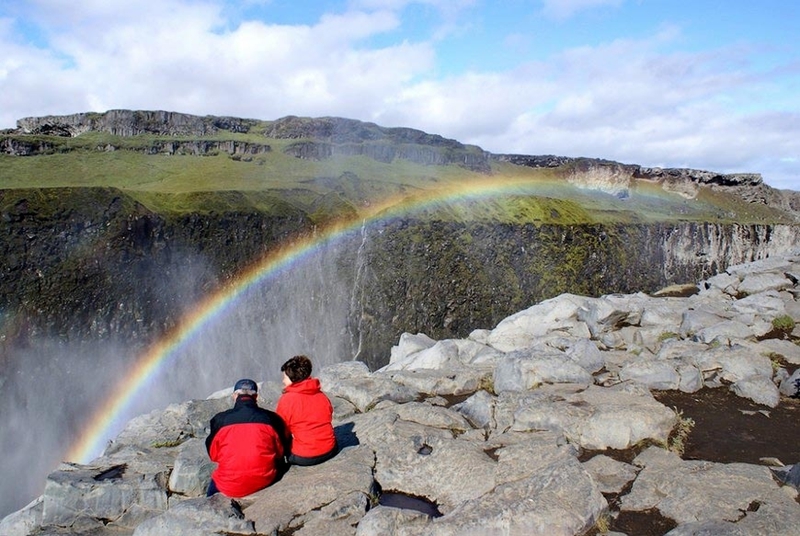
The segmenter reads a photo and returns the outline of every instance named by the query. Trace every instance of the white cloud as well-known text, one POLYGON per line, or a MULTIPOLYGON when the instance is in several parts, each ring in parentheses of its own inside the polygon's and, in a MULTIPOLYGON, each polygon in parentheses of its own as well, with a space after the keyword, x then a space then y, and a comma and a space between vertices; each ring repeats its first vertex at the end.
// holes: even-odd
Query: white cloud
MULTIPOLYGON (((681 35, 679 27, 661 27, 645 40, 620 39, 597 46, 571 48, 537 63, 529 62, 504 71, 477 70, 439 78, 433 25, 426 41, 402 41, 404 0, 367 0, 351 3, 349 12, 325 15, 304 25, 281 25, 250 19, 234 26, 221 3, 178 0, 141 0, 121 7, 99 0, 75 3, 52 0, 28 2, 41 34, 34 40, 23 38, 13 18, 0 19, 0 127, 11 127, 19 117, 117 108, 154 109, 272 119, 287 115, 333 115, 373 121, 386 126, 409 126, 482 146, 489 151, 598 157, 645 165, 688 166, 715 170, 762 172, 770 184, 800 189, 800 185, 781 182, 799 177, 800 112, 789 100, 776 98, 781 78, 797 67, 786 64, 761 73, 751 63, 753 51, 743 46, 692 53, 668 52, 681 35)), ((589 8, 601 2, 561 2, 561 9, 589 8)), ((444 3, 425 2, 434 8, 444 3)))
POLYGON ((315 25, 284 26, 252 21, 223 32, 219 9, 173 2, 162 12, 153 2, 151 11, 116 19, 110 9, 69 14, 79 31, 66 31, 60 26, 48 26, 50 40, 61 55, 69 58, 69 65, 62 64, 49 52, 8 42, 16 48, 0 69, 9 73, 0 79, 0 108, 16 115, 0 117, 9 127, 21 109, 49 113, 69 113, 86 110, 89 102, 98 111, 110 108, 141 108, 174 109, 191 113, 233 114, 266 118, 289 114, 364 116, 397 87, 431 69, 434 55, 429 45, 404 43, 372 50, 359 48, 360 41, 374 34, 391 30, 399 24, 395 15, 386 11, 323 16, 315 25), (53 104, 43 106, 42 97, 52 96, 53 104), (58 88, 74 88, 72 93, 58 88))

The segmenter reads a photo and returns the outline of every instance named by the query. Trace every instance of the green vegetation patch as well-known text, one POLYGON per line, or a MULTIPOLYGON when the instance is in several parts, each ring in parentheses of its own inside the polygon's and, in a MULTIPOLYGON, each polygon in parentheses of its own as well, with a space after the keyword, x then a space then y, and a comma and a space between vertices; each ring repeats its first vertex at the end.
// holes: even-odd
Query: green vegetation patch
POLYGON ((260 210, 283 215, 294 210, 303 211, 315 221, 374 215, 376 208, 395 201, 417 211, 415 216, 432 220, 576 225, 585 223, 624 224, 689 221, 721 223, 793 223, 787 214, 762 204, 746 202, 737 196, 700 187, 694 200, 664 190, 658 182, 633 180, 626 195, 615 195, 570 184, 566 177, 583 169, 575 164, 557 169, 517 166, 506 162, 490 161, 490 173, 472 171, 456 164, 436 165, 419 163, 432 155, 463 163, 463 157, 482 156, 480 148, 451 143, 417 144, 414 132, 397 132, 400 141, 373 137, 373 126, 362 127, 364 139, 354 138, 334 145, 349 154, 324 158, 298 157, 288 153, 301 144, 331 144, 308 138, 270 138, 263 135, 277 124, 273 122, 254 122, 248 133, 219 132, 212 136, 191 138, 148 135, 125 137, 90 131, 75 137, 7 135, 2 138, 35 145, 42 154, 30 156, 0 155, 0 190, 89 187, 121 189, 153 211, 173 213, 237 210, 260 210), (159 152, 152 149, 172 142, 207 143, 232 141, 257 144, 258 152, 232 154, 211 148, 202 156, 159 152), (469 195, 481 184, 491 182, 482 195, 469 195), (457 196, 462 188, 468 195, 457 196))

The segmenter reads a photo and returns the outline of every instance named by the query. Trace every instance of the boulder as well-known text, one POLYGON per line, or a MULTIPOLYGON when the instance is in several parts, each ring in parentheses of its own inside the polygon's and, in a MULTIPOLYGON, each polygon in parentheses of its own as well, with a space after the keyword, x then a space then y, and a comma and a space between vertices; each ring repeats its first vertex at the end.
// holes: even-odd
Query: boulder
POLYGON ((772 382, 770 378, 758 375, 741 379, 730 386, 730 390, 741 397, 750 399, 757 403, 771 407, 776 407, 780 400, 780 394, 776 385, 772 382))
POLYGON ((749 296, 759 294, 768 291, 773 291, 786 289, 791 287, 795 284, 787 277, 782 273, 769 272, 765 273, 749 273, 745 275, 738 287, 738 292, 749 296))
POLYGON ((630 482, 636 478, 639 469, 633 465, 618 461, 605 455, 600 454, 594 456, 589 460, 583 463, 583 467, 590 475, 597 484, 601 492, 606 493, 620 493, 630 482))
POLYGON ((558 297, 546 300, 525 310, 510 316, 500 322, 490 333, 487 341, 489 345, 504 352, 508 352, 529 347, 535 339, 552 331, 558 331, 568 333, 575 329, 580 329, 581 322, 577 319, 578 312, 588 298, 570 294, 563 294, 558 297))
POLYGON ((200 438, 193 438, 180 445, 175 461, 174 466, 169 478, 169 488, 170 492, 190 497, 199 497, 204 496, 210 480, 210 476, 216 464, 209 460, 204 439, 200 438))
POLYGON ((468 500, 443 517, 431 520, 429 528, 417 534, 435 534, 439 536, 479 535, 488 534, 517 534, 551 536, 562 536, 581 534, 593 526, 607 507, 607 502, 594 482, 575 457, 561 457, 552 463, 538 469, 535 474, 501 484, 492 492, 468 500))
POLYGON ((137 506, 140 514, 138 521, 165 511, 168 505, 167 485, 168 473, 144 474, 135 472, 125 464, 104 466, 96 465, 63 464, 48 476, 43 497, 42 524, 69 527, 86 523, 92 524, 103 520, 107 523, 117 521, 137 506))
POLYGON ((507 353, 495 366, 493 378, 494 390, 499 393, 506 391, 523 391, 531 389, 544 383, 570 383, 588 386, 592 381, 591 374, 570 358, 566 353, 554 350, 541 350, 537 347, 507 353))
POLYGON ((800 368, 798 368, 789 376, 780 383, 780 393, 786 396, 797 398, 800 398, 800 368))
POLYGON ((663 390, 676 389, 680 386, 681 380, 681 376, 676 370, 673 364, 666 361, 656 360, 641 360, 625 364, 619 372, 619 379, 622 381, 634 381, 642 384, 651 389, 663 390))
POLYGON ((569 394, 565 392, 552 391, 550 396, 541 396, 534 400, 521 399, 519 405, 514 411, 511 429, 516 431, 549 430, 562 433, 571 441, 586 449, 599 450, 610 448, 626 449, 645 439, 665 443, 677 419, 674 411, 655 400, 646 388, 637 384, 622 384, 609 388, 591 386, 587 389, 569 394))
POLYGON ((381 401, 388 400, 400 403, 414 400, 419 396, 417 392, 392 380, 389 374, 371 374, 365 364, 358 362, 347 362, 326 367, 321 370, 318 376, 324 392, 330 396, 338 397, 348 401, 360 412, 366 411, 381 401))

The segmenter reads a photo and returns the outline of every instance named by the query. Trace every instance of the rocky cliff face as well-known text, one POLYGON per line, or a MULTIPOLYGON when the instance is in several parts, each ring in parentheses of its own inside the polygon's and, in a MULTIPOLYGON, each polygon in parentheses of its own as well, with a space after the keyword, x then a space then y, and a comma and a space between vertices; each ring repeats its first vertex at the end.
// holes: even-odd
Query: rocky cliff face
MULTIPOLYGON (((290 116, 269 122, 227 117, 201 116, 163 111, 112 110, 104 113, 84 113, 62 116, 29 117, 17 120, 17 129, 8 133, 13 136, 0 138, 0 151, 10 155, 28 156, 53 152, 55 143, 24 138, 30 136, 76 137, 86 132, 104 132, 115 136, 128 137, 146 135, 172 137, 193 137, 216 136, 225 133, 256 133, 267 138, 312 140, 289 145, 285 152, 299 158, 322 160, 337 156, 363 155, 382 162, 391 162, 396 158, 409 160, 424 165, 446 165, 453 164, 484 173, 489 173, 489 154, 478 147, 465 145, 457 141, 410 128, 385 128, 375 124, 335 117, 305 118, 290 116)), ((143 150, 151 154, 185 154, 204 155, 216 150, 232 154, 256 154, 270 150, 268 144, 249 144, 239 143, 240 147, 229 147, 231 142, 179 142, 157 141, 137 150, 143 150)), ((96 150, 107 150, 116 148, 103 145, 96 150)))
MULTIPOLYGON (((324 271, 354 293, 348 304, 350 333, 359 358, 376 367, 386 363, 388 346, 404 331, 422 331, 438 337, 464 336, 476 327, 492 325, 515 310, 566 291, 597 295, 610 292, 653 291, 670 284, 696 280, 724 270, 728 265, 778 254, 800 241, 800 227, 684 223, 648 225, 502 225, 406 220, 374 225, 343 239, 324 271)), ((314 231, 305 213, 288 207, 284 216, 267 216, 257 211, 192 214, 169 217, 155 214, 114 189, 61 189, 0 192, 0 217, 8 234, 0 244, 0 299, 6 306, 4 345, 23 344, 28 339, 46 335, 69 338, 123 336, 146 342, 174 325, 184 310, 293 234, 314 231)))
POLYGON ((246 132, 258 122, 254 120, 229 117, 207 116, 203 117, 180 113, 163 111, 110 110, 104 113, 81 113, 63 116, 28 117, 17 121, 17 131, 22 134, 65 136, 73 137, 89 131, 105 132, 117 136, 133 136, 145 134, 152 134, 170 136, 203 136, 216 134, 221 131, 238 132, 246 132))
POLYGON ((734 194, 751 203, 756 203, 774 207, 793 213, 800 219, 800 192, 776 190, 765 184, 759 173, 748 173, 724 174, 710 171, 685 168, 654 168, 599 159, 575 158, 550 155, 528 155, 498 154, 491 157, 495 160, 533 168, 552 168, 563 167, 568 169, 567 180, 582 187, 603 191, 621 198, 629 197, 635 180, 645 180, 660 183, 665 190, 678 193, 689 199, 694 198, 701 186, 734 194))

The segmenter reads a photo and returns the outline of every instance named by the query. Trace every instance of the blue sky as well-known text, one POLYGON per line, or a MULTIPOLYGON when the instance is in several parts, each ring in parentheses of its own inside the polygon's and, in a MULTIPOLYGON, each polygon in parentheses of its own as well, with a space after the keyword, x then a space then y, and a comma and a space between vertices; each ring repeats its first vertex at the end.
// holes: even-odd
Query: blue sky
POLYGON ((12 128, 20 117, 122 108, 171 110, 189 113, 275 119, 288 115, 350 117, 389 126, 412 127, 475 144, 493 152, 597 157, 649 166, 688 167, 723 172, 759 172, 768 185, 800 191, 800 2, 793 0, 319 0, 249 0, 237 2, 220 0, 18 0, 0 5, 0 128, 12 128))

